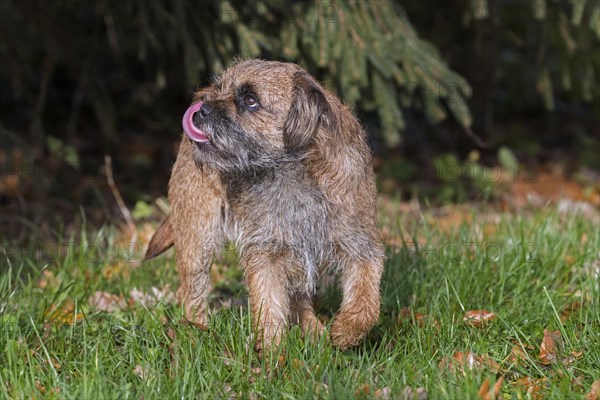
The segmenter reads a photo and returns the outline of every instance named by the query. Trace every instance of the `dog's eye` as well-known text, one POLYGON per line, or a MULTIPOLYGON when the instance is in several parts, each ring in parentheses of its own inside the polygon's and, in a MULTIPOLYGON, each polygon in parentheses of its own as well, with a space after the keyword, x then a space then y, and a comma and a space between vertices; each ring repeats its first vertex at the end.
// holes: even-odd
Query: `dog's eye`
POLYGON ((251 109, 255 108, 258 106, 258 102, 254 96, 250 95, 247 95, 242 98, 242 104, 246 107, 250 108, 251 109))

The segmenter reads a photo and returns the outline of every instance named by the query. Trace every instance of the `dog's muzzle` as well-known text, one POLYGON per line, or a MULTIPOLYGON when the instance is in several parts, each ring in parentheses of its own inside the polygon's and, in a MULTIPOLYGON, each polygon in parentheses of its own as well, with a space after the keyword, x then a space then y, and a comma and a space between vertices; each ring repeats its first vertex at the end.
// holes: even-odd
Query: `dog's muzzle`
POLYGON ((191 105, 186 111, 183 117, 182 124, 184 131, 190 139, 196 142, 202 143, 209 142, 207 135, 197 126, 197 122, 202 119, 206 117, 211 111, 210 107, 203 107, 203 102, 201 101, 191 105))

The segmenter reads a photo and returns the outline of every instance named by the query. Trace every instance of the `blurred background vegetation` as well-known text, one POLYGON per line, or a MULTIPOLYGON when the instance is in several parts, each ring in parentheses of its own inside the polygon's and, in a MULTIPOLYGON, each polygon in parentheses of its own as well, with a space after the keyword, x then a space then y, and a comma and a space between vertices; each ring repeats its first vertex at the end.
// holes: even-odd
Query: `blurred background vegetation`
POLYGON ((237 58, 259 57, 299 63, 350 104, 370 134, 381 190, 403 199, 420 198, 442 203, 497 196, 496 187, 507 180, 489 179, 494 167, 513 172, 524 166, 529 176, 557 167, 562 175, 582 182, 583 197, 596 205, 600 164, 600 6, 599 0, 403 0, 287 1, 283 0, 215 1, 164 0, 86 1, 0 0, 0 176, 0 206, 6 222, 11 214, 28 219, 33 225, 50 224, 53 216, 77 213, 80 206, 89 219, 103 220, 114 213, 115 204, 106 185, 104 155, 111 155, 116 184, 138 218, 149 214, 155 197, 164 194, 180 133, 180 119, 195 90, 237 58), (469 174, 443 174, 458 167, 469 174))

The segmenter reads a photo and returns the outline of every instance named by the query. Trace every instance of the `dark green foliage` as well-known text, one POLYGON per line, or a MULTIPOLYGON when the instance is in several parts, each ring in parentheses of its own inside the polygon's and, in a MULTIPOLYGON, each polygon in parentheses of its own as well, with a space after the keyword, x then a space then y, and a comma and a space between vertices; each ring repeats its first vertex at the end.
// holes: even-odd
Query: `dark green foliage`
POLYGON ((523 80, 534 76, 536 85, 535 89, 542 98, 547 110, 555 110, 555 99, 559 93, 567 93, 574 98, 586 102, 591 102, 600 98, 600 3, 596 0, 540 0, 512 1, 499 8, 497 1, 473 0, 473 18, 502 25, 506 30, 506 40, 512 39, 514 45, 505 47, 504 55, 499 72, 513 85, 523 84, 523 80), (496 7, 495 16, 489 12, 490 3, 496 7))
MULTIPOLYGON (((472 125, 472 116, 467 101, 472 91, 469 81, 449 67, 433 44, 421 38, 409 20, 437 12, 441 4, 435 0, 419 2, 383 0, 308 1, 292 2, 281 0, 233 1, 142 0, 121 2, 19 1, 0 2, 0 56, 3 61, 0 78, 0 113, 13 115, 16 108, 32 133, 42 138, 50 128, 66 133, 58 135, 68 140, 76 133, 85 112, 94 116, 102 132, 104 144, 113 143, 122 124, 146 113, 154 114, 166 103, 186 103, 193 88, 206 83, 210 74, 218 73, 236 58, 260 57, 298 62, 324 81, 359 112, 372 112, 378 116, 385 141, 390 147, 398 144, 405 124, 403 109, 414 108, 436 123, 450 115, 465 129, 472 125)), ((555 108, 555 98, 560 95, 583 102, 599 101, 600 93, 598 48, 600 41, 600 4, 594 0, 559 1, 547 0, 499 1, 463 0, 445 3, 444 8, 452 11, 443 23, 430 28, 432 40, 454 33, 473 23, 499 27, 498 63, 488 72, 510 86, 523 86, 523 80, 533 78, 537 84, 532 90, 550 111, 555 108)), ((453 66, 469 79, 468 70, 455 61, 453 66)), ((477 37, 465 37, 465 46, 476 41, 477 37)))

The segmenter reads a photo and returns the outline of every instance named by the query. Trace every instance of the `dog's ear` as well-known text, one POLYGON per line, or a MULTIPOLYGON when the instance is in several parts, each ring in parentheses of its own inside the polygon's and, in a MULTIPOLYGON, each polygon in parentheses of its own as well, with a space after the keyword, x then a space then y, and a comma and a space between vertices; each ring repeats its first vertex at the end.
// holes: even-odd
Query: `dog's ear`
POLYGON ((297 72, 294 77, 294 97, 284 125, 284 142, 285 146, 288 151, 296 151, 304 149, 309 145, 319 125, 326 122, 331 111, 330 106, 321 87, 305 72, 297 72))

